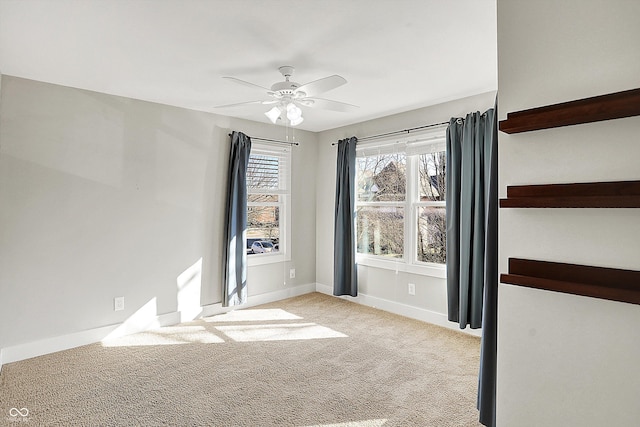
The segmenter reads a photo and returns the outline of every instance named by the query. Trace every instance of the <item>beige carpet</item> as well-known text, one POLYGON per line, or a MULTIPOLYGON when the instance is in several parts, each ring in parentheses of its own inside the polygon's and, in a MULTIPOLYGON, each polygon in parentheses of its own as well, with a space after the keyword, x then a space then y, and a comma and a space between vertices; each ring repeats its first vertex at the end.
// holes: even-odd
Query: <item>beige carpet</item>
POLYGON ((480 339, 314 292, 278 302, 39 357, 3 366, 0 378, 0 425, 103 426, 384 426, 479 426, 475 407, 480 339), (28 408, 28 417, 18 414, 10 408, 28 408))

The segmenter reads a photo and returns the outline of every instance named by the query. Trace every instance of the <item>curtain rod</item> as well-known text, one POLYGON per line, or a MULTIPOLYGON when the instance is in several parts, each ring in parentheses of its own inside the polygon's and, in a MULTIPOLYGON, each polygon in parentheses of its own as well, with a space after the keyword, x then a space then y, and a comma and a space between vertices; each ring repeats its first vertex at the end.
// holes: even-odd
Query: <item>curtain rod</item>
MULTIPOLYGON (((257 140, 275 143, 279 143, 298 146, 300 142, 293 142, 278 140, 264 138, 258 137, 254 137, 248 136, 252 140, 257 140)), ((230 137, 233 134, 229 134, 230 137)))
MULTIPOLYGON (((449 124, 448 120, 447 122, 436 123, 402 130, 385 133, 358 138, 358 142, 374 139, 382 137, 389 136, 406 133, 407 134, 414 131, 425 129, 438 126, 447 125, 449 124)), ((331 145, 338 145, 335 142, 331 145)))

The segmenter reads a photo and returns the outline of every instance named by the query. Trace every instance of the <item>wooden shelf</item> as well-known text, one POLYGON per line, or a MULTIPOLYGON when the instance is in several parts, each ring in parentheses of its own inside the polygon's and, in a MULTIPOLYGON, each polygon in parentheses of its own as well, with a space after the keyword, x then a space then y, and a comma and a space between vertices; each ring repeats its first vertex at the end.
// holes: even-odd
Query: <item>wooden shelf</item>
POLYGON ((610 182, 537 185, 507 186, 507 198, 500 200, 500 208, 640 208, 640 181, 618 181, 610 182))
POLYGON ((580 124, 640 115, 640 88, 567 102, 515 112, 507 114, 507 119, 499 122, 500 131, 510 134, 580 124))
POLYGON ((515 258, 509 258, 509 274, 501 274, 500 279, 501 283, 511 284, 533 288, 566 293, 634 304, 640 304, 640 271, 626 270, 550 262, 530 260, 515 258))

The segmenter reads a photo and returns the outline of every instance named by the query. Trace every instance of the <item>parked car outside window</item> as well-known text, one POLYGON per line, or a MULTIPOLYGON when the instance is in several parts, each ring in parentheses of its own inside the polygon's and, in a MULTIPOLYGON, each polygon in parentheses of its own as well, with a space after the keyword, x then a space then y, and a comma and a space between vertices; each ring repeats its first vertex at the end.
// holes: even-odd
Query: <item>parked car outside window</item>
POLYGON ((268 241, 255 241, 252 245, 251 247, 252 253, 269 253, 275 251, 275 249, 272 243, 268 241))

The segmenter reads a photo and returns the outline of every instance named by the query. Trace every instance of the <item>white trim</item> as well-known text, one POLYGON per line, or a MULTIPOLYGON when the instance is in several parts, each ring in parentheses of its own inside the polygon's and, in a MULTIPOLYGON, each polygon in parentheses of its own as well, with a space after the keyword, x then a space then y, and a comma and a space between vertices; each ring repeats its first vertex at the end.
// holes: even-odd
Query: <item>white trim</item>
MULTIPOLYGON (((458 324, 454 322, 450 322, 445 314, 432 311, 408 305, 385 299, 371 296, 365 294, 359 293, 357 297, 339 297, 359 304, 380 309, 386 311, 403 316, 422 321, 474 336, 481 336, 481 330, 468 328, 464 329, 460 329, 458 324)), ((331 286, 318 283, 316 285, 316 291, 329 295, 333 295, 331 286)))
POLYGON ((316 291, 317 285, 316 283, 310 283, 308 284, 300 285, 291 287, 277 291, 266 293, 248 297, 247 303, 241 306, 229 307, 223 307, 221 303, 219 303, 203 306, 200 317, 206 317, 223 313, 234 310, 241 309, 263 304, 277 301, 292 297, 314 292, 316 291))
POLYGON ((362 254, 357 254, 356 258, 357 264, 365 266, 415 274, 429 276, 446 279, 446 265, 433 263, 427 264, 408 263, 403 259, 386 258, 379 256, 369 256, 362 254))
MULTIPOLYGON (((180 312, 177 311, 156 316, 148 322, 142 326, 128 325, 124 322, 119 324, 109 325, 88 330, 39 340, 7 347, 0 349, 0 370, 3 364, 15 362, 55 352, 103 341, 106 337, 113 338, 160 327, 174 325, 180 323, 180 312)), ((239 309, 284 299, 316 291, 316 283, 312 283, 248 297, 248 303, 240 307, 222 307, 220 303, 204 306, 199 317, 203 317, 221 313, 235 309, 239 309)))
POLYGON ((357 207, 398 207, 403 208, 407 205, 405 201, 379 201, 381 202, 376 201, 370 202, 372 201, 357 201, 357 207))
POLYGON ((444 124, 421 130, 411 131, 410 133, 395 135, 381 136, 365 142, 358 142, 356 148, 356 152, 362 156, 375 155, 379 153, 391 153, 404 151, 410 154, 435 152, 432 150, 444 151, 446 143, 446 131, 449 125, 444 124))

